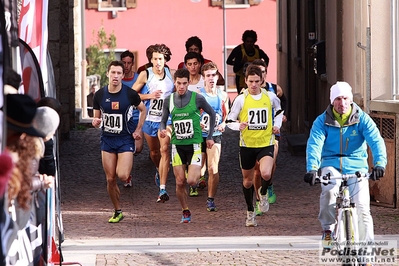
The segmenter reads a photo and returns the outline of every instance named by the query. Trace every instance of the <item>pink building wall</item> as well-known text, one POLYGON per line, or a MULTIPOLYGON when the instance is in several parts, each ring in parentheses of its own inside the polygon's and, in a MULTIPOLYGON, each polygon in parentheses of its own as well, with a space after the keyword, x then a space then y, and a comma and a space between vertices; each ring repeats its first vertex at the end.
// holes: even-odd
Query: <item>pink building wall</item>
MULTIPOLYGON (((209 0, 203 0, 198 3, 194 3, 189 0, 177 0, 173 1, 159 0, 137 0, 137 7, 126 11, 117 13, 117 17, 113 19, 110 12, 102 12, 92 9, 86 9, 85 15, 86 47, 95 42, 97 38, 93 37, 93 31, 96 32, 103 25, 107 34, 114 32, 117 40, 117 48, 138 51, 139 55, 135 62, 137 67, 147 62, 145 51, 149 45, 157 43, 164 43, 171 49, 172 57, 168 65, 172 68, 176 68, 183 59, 186 52, 184 44, 187 39, 192 36, 198 36, 203 42, 203 54, 205 58, 210 59, 216 63, 223 74, 223 9, 219 7, 212 7, 209 0)), ((268 81, 277 82, 276 22, 276 0, 265 0, 258 5, 245 9, 226 9, 226 46, 235 46, 241 43, 242 33, 248 29, 256 30, 258 37, 257 45, 267 53, 270 58, 270 63, 268 71, 268 81)))

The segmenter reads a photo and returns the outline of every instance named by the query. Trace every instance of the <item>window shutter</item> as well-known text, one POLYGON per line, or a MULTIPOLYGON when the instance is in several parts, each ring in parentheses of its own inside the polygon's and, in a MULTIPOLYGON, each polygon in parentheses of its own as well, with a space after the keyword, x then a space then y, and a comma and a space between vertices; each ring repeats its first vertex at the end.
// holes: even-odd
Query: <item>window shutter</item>
POLYGON ((135 0, 126 0, 126 7, 129 8, 136 8, 137 6, 137 1, 135 0))
POLYGON ((98 0, 87 0, 87 9, 97 9, 98 7, 98 0))

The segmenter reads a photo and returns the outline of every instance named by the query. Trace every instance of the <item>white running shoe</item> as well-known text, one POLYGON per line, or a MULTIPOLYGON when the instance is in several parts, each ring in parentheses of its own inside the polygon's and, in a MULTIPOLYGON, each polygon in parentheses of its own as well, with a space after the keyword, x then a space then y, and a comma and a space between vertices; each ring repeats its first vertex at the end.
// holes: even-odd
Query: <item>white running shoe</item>
POLYGON ((256 215, 254 211, 247 211, 246 227, 256 227, 257 225, 256 219, 256 215))
POLYGON ((260 198, 259 209, 262 213, 264 213, 268 211, 269 209, 268 195, 267 191, 265 195, 261 195, 261 188, 263 187, 259 187, 258 192, 260 198))
POLYGON ((127 188, 132 187, 132 176, 130 175, 123 185, 126 189, 127 188))

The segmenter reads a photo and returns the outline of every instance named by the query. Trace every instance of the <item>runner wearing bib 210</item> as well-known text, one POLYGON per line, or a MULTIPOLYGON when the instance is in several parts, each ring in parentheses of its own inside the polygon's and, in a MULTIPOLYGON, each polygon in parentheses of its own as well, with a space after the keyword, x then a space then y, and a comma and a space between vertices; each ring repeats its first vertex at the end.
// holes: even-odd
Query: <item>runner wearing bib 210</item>
POLYGON ((281 116, 273 117, 272 110, 274 108, 276 112, 280 110, 280 101, 276 95, 261 88, 262 80, 262 73, 258 66, 251 65, 247 68, 245 80, 248 87, 244 92, 236 97, 226 121, 229 128, 240 131, 240 161, 243 177, 243 188, 244 196, 247 206, 247 213, 246 226, 257 226, 253 203, 253 196, 254 192, 253 179, 256 163, 259 162, 259 167, 262 179, 262 187, 259 188, 260 194, 260 199, 259 208, 263 213, 268 211, 269 207, 267 189, 270 184, 271 175, 274 163, 273 159, 274 151, 274 134, 280 133, 280 128, 282 123, 281 116))

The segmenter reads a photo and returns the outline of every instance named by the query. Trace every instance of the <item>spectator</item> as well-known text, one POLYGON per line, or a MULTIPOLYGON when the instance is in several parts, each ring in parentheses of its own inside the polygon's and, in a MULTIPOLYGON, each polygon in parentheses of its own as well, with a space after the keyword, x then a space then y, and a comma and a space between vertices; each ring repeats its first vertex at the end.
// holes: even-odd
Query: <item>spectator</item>
POLYGON ((90 92, 87 96, 87 109, 88 115, 89 117, 93 117, 93 100, 95 92, 98 90, 98 85, 96 84, 92 84, 90 88, 90 92))

